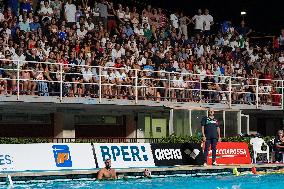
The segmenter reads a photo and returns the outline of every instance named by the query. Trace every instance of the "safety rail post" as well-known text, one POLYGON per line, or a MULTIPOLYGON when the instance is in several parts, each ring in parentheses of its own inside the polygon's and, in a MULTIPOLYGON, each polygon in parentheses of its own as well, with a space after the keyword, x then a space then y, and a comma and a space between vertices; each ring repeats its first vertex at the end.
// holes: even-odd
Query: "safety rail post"
POLYGON ((200 92, 199 90, 199 103, 201 103, 202 99, 202 83, 200 75, 201 76, 200 74, 199 77, 199 86, 200 84, 199 88, 200 92))
POLYGON ((99 66, 99 103, 101 103, 102 99, 102 79, 100 78, 102 78, 101 74, 102 70, 102 68, 103 67, 99 66))
POLYGON ((256 97, 256 109, 260 108, 259 107, 259 101, 258 96, 259 98, 258 92, 259 94, 259 81, 257 77, 256 79, 256 95, 255 93, 256 97))
MULTIPOLYGON (((17 100, 21 99, 20 98, 20 71, 19 60, 17 63, 17 79, 16 77, 17 81, 17 100)), ((7 88, 6 89, 7 91, 7 88)))
POLYGON ((282 98, 281 105, 281 109, 284 110, 284 80, 282 80, 281 83, 282 83, 281 86, 281 92, 282 90, 281 95, 281 100, 282 98))
POLYGON ((60 63, 60 102, 64 101, 63 100, 63 65, 64 64, 60 63))
POLYGON ((169 101, 171 101, 171 83, 170 85, 171 81, 171 76, 170 78, 171 73, 169 72, 168 71, 169 76, 168 74, 168 93, 169 101))
POLYGON ((139 103, 138 102, 138 71, 139 70, 135 69, 135 104, 139 103))
POLYGON ((232 78, 230 75, 229 80, 229 106, 230 110, 232 106, 232 82, 231 84, 232 80, 232 78))

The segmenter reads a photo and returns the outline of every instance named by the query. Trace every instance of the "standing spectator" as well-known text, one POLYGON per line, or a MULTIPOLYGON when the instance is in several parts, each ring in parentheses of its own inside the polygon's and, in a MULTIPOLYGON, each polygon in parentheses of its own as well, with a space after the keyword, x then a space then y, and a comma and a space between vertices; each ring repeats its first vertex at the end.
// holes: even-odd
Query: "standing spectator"
POLYGON ((44 2, 44 6, 42 6, 38 13, 39 13, 40 16, 42 16, 42 20, 44 21, 49 20, 51 20, 51 18, 53 15, 53 11, 49 4, 49 0, 45 0, 44 2))
POLYGON ((181 12, 179 22, 180 22, 180 26, 181 34, 182 34, 184 35, 186 40, 188 39, 188 27, 187 27, 191 22, 191 21, 188 17, 183 14, 183 12, 181 12))
POLYGON ((279 37, 279 46, 281 51, 284 51, 284 28, 283 30, 282 28, 281 33, 279 37))
POLYGON ((179 24, 178 14, 176 13, 174 13, 170 15, 170 19, 172 23, 172 27, 175 28, 176 32, 178 32, 179 24))
POLYGON ((8 0, 8 7, 10 7, 12 11, 13 15, 18 16, 18 0, 8 0))
POLYGON ((205 9, 205 14, 203 15, 204 23, 204 34, 205 36, 209 36, 210 34, 211 27, 214 23, 213 17, 209 14, 209 10, 207 9, 205 9))
POLYGON ((164 14, 162 9, 160 8, 158 8, 158 12, 159 18, 158 20, 159 24, 159 28, 163 28, 166 27, 167 22, 167 18, 165 14, 164 14))
POLYGON ((28 13, 30 13, 32 9, 32 8, 31 4, 29 0, 23 0, 23 1, 20 6, 20 13, 23 13, 25 11, 28 13))
POLYGON ((65 18, 67 22, 70 25, 68 26, 72 26, 76 21, 76 9, 77 11, 76 7, 72 2, 72 0, 68 0, 64 7, 65 18))
POLYGON ((50 5, 54 13, 55 18, 59 20, 61 17, 62 2, 59 0, 54 0, 50 2, 50 5))
POLYGON ((135 6, 134 8, 133 6, 133 10, 130 14, 131 18, 131 23, 132 23, 134 28, 136 28, 139 23, 139 14, 135 11, 137 11, 135 6))
POLYGON ((202 14, 202 10, 200 9, 198 9, 198 14, 193 17, 192 20, 195 25, 195 26, 194 28, 196 33, 199 33, 203 31, 204 27, 204 18, 202 14))
POLYGON ((201 122, 202 130, 203 141, 205 142, 204 157, 204 166, 207 166, 207 158, 210 145, 211 145, 212 153, 212 165, 217 165, 216 160, 216 146, 218 141, 221 141, 219 124, 217 120, 214 117, 214 110, 211 108, 210 107, 208 117, 204 117, 201 122))
POLYGON ((103 24, 105 30, 106 28, 107 30, 107 23, 108 13, 108 9, 110 6, 106 0, 101 0, 101 2, 97 4, 97 6, 99 9, 100 19, 103 24))
POLYGON ((236 32, 237 35, 242 35, 243 37, 247 37, 252 31, 250 28, 245 25, 245 21, 243 20, 242 19, 240 27, 236 28, 235 32, 236 32))

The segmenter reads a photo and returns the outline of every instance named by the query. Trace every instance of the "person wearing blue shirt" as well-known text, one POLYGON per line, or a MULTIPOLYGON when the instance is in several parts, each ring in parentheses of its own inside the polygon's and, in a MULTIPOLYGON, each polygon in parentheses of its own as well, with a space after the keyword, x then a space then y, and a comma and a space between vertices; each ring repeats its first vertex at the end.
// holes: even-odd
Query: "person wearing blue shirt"
POLYGON ((133 30, 129 24, 128 22, 126 26, 124 29, 124 31, 127 37, 129 37, 133 35, 134 35, 134 31, 133 30))
POLYGON ((18 16, 18 0, 8 0, 8 7, 10 7, 12 11, 12 13, 16 16, 18 16))
POLYGON ((28 15, 31 11, 32 9, 30 2, 26 1, 28 0, 23 0, 22 4, 21 2, 20 10, 21 14, 24 10, 25 11, 27 12, 28 15))
POLYGON ((37 31, 39 27, 40 29, 41 25, 39 24, 39 20, 38 16, 34 16, 33 22, 30 23, 30 30, 33 31, 37 31))
POLYGON ((207 166, 207 163, 208 153, 210 145, 211 145, 212 153, 212 165, 217 165, 216 160, 216 147, 218 140, 220 143, 221 139, 220 134, 220 129, 218 120, 214 118, 214 110, 211 108, 210 107, 208 114, 208 116, 202 118, 201 124, 202 128, 202 130, 203 142, 205 143, 204 156, 204 166, 207 166))

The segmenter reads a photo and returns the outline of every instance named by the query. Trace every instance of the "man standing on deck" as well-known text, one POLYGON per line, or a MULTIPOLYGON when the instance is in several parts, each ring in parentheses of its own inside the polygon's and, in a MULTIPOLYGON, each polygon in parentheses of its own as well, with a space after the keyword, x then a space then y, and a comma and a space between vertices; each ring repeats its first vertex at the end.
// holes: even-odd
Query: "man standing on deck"
POLYGON ((105 162, 105 168, 101 169, 98 173, 97 178, 99 180, 107 179, 106 180, 112 179, 116 179, 117 178, 116 173, 117 172, 113 169, 111 169, 111 160, 109 159, 108 158, 105 162))
POLYGON ((207 166, 207 161, 208 151, 211 144, 212 154, 212 165, 217 165, 216 160, 216 147, 218 140, 219 142, 221 141, 219 124, 217 120, 214 117, 214 111, 211 107, 209 110, 208 117, 207 116, 203 118, 201 122, 202 130, 203 141, 205 142, 204 157, 204 166, 207 166))

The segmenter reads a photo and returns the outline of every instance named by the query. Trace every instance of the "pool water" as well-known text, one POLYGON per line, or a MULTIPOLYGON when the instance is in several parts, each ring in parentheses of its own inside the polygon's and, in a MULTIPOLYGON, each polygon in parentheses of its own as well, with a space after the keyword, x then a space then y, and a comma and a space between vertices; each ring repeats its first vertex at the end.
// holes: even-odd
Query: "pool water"
MULTIPOLYGON (((88 180, 50 181, 29 183, 25 182, 24 184, 14 184, 14 189, 43 189, 47 188, 52 189, 82 189, 101 188, 116 189, 120 188, 127 189, 135 189, 158 188, 167 189, 174 188, 183 189, 181 188, 192 189, 284 189, 284 174, 271 174, 269 175, 248 175, 236 177, 231 175, 229 176, 217 176, 195 177, 172 177, 149 179, 132 179, 127 181, 123 180, 113 181, 102 181, 88 180)), ((8 187, 4 185, 0 185, 0 189, 8 187)))

